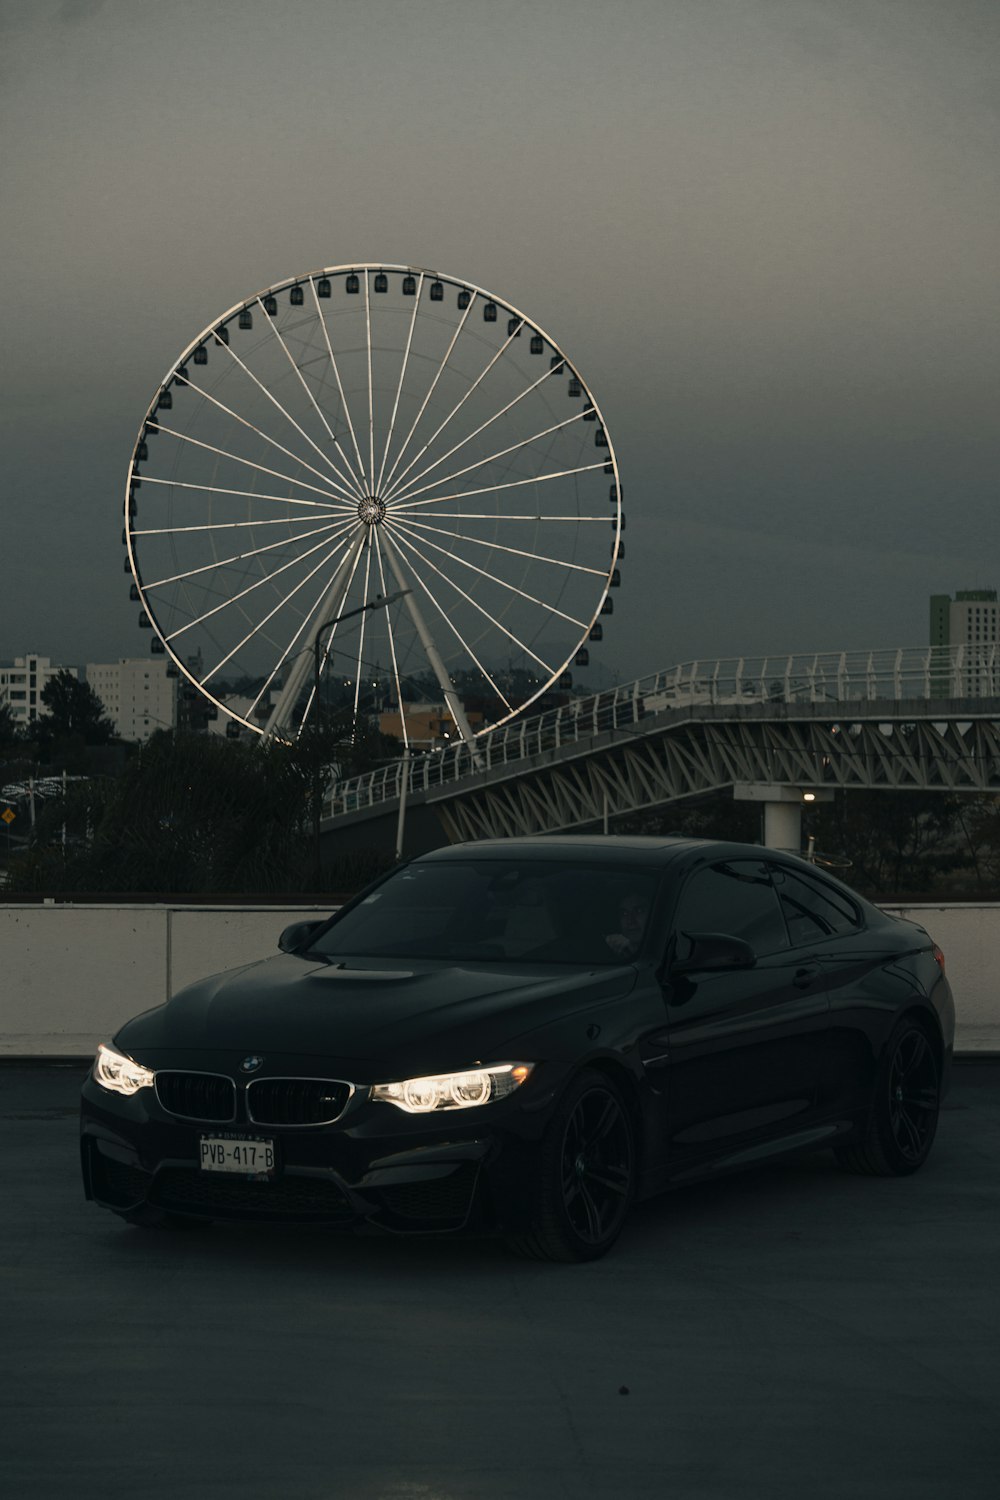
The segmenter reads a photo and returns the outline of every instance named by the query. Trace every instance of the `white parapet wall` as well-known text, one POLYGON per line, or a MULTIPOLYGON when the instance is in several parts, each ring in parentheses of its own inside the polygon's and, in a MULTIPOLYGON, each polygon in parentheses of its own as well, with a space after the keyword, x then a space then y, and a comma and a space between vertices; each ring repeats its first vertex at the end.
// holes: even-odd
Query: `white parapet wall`
MULTIPOLYGON (((326 916, 333 909, 314 906, 247 907, 245 906, 0 904, 0 1057, 76 1057, 90 1054, 128 1018, 158 1004, 195 979, 275 954, 279 933, 294 921, 326 916)), ((927 905, 885 908, 923 925, 944 951, 957 1009, 956 1049, 962 1052, 1000 1051, 1000 904, 927 905)))
POLYGON ((0 1056, 81 1056, 94 1051, 98 1042, 109 1038, 131 1016, 160 1004, 193 980, 276 954, 279 933, 292 922, 327 916, 334 907, 226 907, 147 905, 26 905, 0 904, 0 1056))

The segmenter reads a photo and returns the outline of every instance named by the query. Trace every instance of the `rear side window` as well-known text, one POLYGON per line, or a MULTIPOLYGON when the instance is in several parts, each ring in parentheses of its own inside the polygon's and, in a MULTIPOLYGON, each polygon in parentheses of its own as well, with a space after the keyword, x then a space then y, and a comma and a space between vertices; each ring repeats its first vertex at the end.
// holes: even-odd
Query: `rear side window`
POLYGON ((831 937, 858 931, 862 926, 860 910, 847 895, 821 881, 780 866, 772 866, 772 875, 793 948, 831 937))
POLYGON ((789 943, 777 898, 766 863, 759 861, 726 861, 696 872, 686 883, 681 893, 674 920, 679 956, 685 957, 685 935, 714 933, 731 935, 748 942, 759 958, 788 948, 789 943))

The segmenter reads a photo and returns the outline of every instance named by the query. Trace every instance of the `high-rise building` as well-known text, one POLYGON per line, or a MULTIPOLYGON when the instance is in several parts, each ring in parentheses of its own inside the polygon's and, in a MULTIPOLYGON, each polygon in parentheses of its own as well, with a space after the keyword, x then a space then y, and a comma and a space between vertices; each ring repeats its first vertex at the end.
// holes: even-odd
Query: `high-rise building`
POLYGON ((47 683, 62 670, 70 670, 75 677, 79 670, 74 667, 66 668, 52 663, 49 658, 33 654, 29 654, 0 664, 0 703, 8 706, 15 721, 22 725, 33 723, 48 712, 40 697, 47 683))
POLYGON ((125 740, 144 741, 158 730, 175 728, 177 721, 177 687, 175 679, 168 675, 168 663, 161 658, 124 659, 108 664, 88 664, 85 669, 86 681, 101 701, 107 715, 114 722, 116 736, 125 740))
MULTIPOLYGON (((930 646, 952 648, 952 679, 957 673, 962 696, 997 696, 1000 691, 1000 603, 995 589, 957 591, 953 600, 947 593, 930 597, 930 646)), ((955 681, 947 683, 948 669, 943 666, 933 673, 941 696, 955 696, 955 681)))

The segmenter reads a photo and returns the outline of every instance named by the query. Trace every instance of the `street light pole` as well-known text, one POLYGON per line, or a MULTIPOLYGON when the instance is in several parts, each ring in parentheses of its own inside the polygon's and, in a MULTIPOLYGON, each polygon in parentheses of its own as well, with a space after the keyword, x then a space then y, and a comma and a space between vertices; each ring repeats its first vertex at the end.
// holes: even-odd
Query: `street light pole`
MULTIPOLYGON (((315 716, 318 712, 321 664, 320 646, 324 632, 334 628, 343 621, 373 610, 383 609, 409 593, 409 589, 402 589, 384 598, 378 597, 373 601, 325 621, 316 630, 313 641, 313 660, 314 674, 312 712, 315 716)), ((322 882, 321 839, 321 816, 323 781, 317 742, 313 773, 313 831, 315 888, 318 893, 322 882)))

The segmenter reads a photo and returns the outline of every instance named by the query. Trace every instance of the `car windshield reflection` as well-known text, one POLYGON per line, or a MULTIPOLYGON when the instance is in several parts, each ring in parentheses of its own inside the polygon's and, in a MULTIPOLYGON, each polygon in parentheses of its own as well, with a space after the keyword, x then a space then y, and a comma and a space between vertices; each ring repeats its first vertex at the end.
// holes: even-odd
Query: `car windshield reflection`
POLYGON ((606 965, 626 963, 638 954, 646 934, 655 881, 650 874, 554 861, 448 860, 408 865, 338 918, 308 951, 333 959, 352 957, 424 959, 452 962, 606 965))

